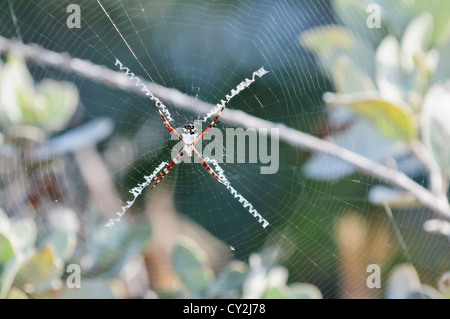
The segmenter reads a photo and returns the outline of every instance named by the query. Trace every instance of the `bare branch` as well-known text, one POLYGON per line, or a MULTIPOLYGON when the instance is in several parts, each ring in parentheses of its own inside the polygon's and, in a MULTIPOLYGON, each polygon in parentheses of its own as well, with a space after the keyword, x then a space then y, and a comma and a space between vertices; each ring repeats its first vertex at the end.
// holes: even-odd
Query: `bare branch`
MULTIPOLYGON (((400 171, 387 167, 337 145, 286 126, 285 124, 270 122, 245 113, 239 110, 226 109, 220 117, 223 122, 245 128, 261 127, 269 129, 274 128, 279 129, 279 139, 292 146, 313 152, 321 152, 336 157, 353 165, 361 172, 370 176, 378 178, 382 182, 386 183, 412 193, 421 204, 432 211, 440 218, 450 221, 450 207, 447 199, 439 198, 400 171)), ((136 85, 120 72, 113 71, 103 66, 96 65, 89 61, 73 58, 67 54, 50 51, 36 45, 27 45, 0 37, 0 53, 16 52, 28 60, 40 65, 56 68, 66 72, 72 73, 97 83, 143 95, 145 94, 136 85)), ((198 113, 207 114, 215 105, 200 101, 192 97, 186 95, 175 89, 167 88, 152 82, 143 81, 150 91, 162 101, 183 110, 198 113)))

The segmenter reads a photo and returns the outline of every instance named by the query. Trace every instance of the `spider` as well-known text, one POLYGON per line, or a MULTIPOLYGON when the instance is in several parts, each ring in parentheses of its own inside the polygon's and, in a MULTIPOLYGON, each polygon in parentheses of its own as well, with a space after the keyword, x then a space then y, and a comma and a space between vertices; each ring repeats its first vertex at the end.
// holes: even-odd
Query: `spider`
POLYGON ((184 126, 183 131, 181 135, 177 133, 169 123, 163 113, 161 113, 162 118, 164 123, 170 132, 174 135, 184 144, 183 148, 177 156, 173 158, 171 162, 167 166, 159 175, 155 177, 156 183, 151 187, 154 188, 162 180, 177 163, 184 154, 186 154, 190 157, 194 154, 201 162, 204 168, 218 181, 226 185, 225 181, 220 178, 195 148, 195 144, 206 135, 206 134, 214 125, 220 114, 218 114, 208 127, 204 130, 200 137, 198 134, 198 130, 194 125, 189 123, 184 126))
MULTIPOLYGON (((158 110, 164 124, 171 134, 184 144, 182 149, 171 161, 166 167, 162 166, 168 163, 164 162, 149 176, 146 176, 146 181, 129 191, 134 195, 134 199, 122 207, 122 213, 117 213, 119 218, 112 219, 105 225, 111 227, 115 221, 119 221, 121 217, 141 193, 145 187, 153 183, 152 188, 155 188, 167 175, 170 171, 178 162, 185 153, 189 156, 195 155, 201 161, 202 165, 213 178, 224 185, 243 205, 255 218, 257 218, 265 229, 269 224, 253 207, 249 202, 232 187, 224 175, 222 170, 216 161, 208 158, 203 158, 201 154, 196 150, 195 145, 216 125, 221 114, 230 100, 255 81, 255 77, 261 77, 269 72, 262 68, 252 73, 252 79, 246 79, 239 84, 227 97, 215 106, 204 118, 204 121, 215 114, 214 118, 202 133, 198 136, 198 130, 193 124, 187 123, 182 130, 181 136, 169 123, 172 119, 167 109, 163 103, 149 91, 143 82, 117 59, 115 65, 128 76, 130 80, 136 81, 136 85, 153 101, 158 110), (216 169, 220 173, 215 172, 207 162, 213 163, 216 169)), ((151 77, 145 69, 99 0, 97 1, 134 57, 151 80, 151 77)))
MULTIPOLYGON (((181 135, 175 131, 175 130, 170 124, 160 107, 162 103, 158 103, 159 101, 155 103, 162 118, 162 120, 168 130, 179 140, 184 144, 183 149, 172 160, 154 179, 156 181, 151 188, 153 188, 164 179, 173 167, 174 167, 184 154, 186 154, 190 157, 194 154, 201 162, 202 165, 214 179, 228 187, 229 182, 220 177, 211 167, 208 163, 196 149, 195 146, 216 124, 221 114, 225 108, 230 99, 255 81, 255 76, 261 77, 268 72, 262 68, 253 73, 252 81, 247 79, 237 86, 237 89, 232 91, 232 94, 226 96, 226 100, 216 106, 216 108, 208 114, 215 113, 216 109, 220 107, 219 111, 215 117, 202 133, 198 137, 198 130, 193 124, 189 123, 185 125, 181 135)), ((121 69, 125 69, 117 59, 116 65, 118 63, 121 69)))

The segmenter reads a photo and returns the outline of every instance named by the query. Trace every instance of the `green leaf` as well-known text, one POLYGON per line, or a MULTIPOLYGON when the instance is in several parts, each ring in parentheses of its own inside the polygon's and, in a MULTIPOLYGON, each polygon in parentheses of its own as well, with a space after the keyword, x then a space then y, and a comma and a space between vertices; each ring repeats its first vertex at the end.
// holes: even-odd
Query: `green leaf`
POLYGON ((205 296, 205 293, 212 278, 212 272, 206 264, 204 252, 191 240, 187 238, 181 238, 177 243, 174 249, 172 261, 173 268, 187 288, 193 298, 200 298, 205 296))
POLYGON ((58 257, 65 261, 69 260, 72 256, 76 247, 77 233, 79 230, 79 221, 74 210, 67 208, 57 208, 48 212, 48 221, 51 228, 48 235, 44 240, 44 244, 52 247, 58 257))
POLYGON ((285 299, 287 298, 287 294, 286 293, 287 287, 283 286, 285 287, 271 287, 267 289, 264 293, 262 297, 264 299, 285 299))
POLYGON ((226 269, 219 274, 217 276, 211 285, 208 291, 208 298, 238 298, 241 292, 242 286, 245 280, 247 269, 248 268, 246 264, 240 261, 233 260, 227 265, 226 269))
POLYGON ((24 218, 14 222, 11 227, 11 239, 14 245, 17 249, 23 252, 27 252, 34 248, 34 246, 37 236, 37 228, 35 222, 30 218, 24 218))
POLYGON ((135 225, 130 225, 125 219, 120 222, 115 224, 112 228, 105 227, 104 224, 93 226, 88 233, 87 246, 87 251, 85 258, 93 261, 84 269, 92 275, 110 278, 116 277, 127 263, 140 253, 151 237, 151 228, 148 222, 142 221, 135 225))
POLYGON ((381 16, 384 22, 388 27, 389 31, 399 38, 401 36, 411 20, 417 15, 417 11, 415 7, 412 2, 403 1, 381 0, 376 0, 376 3, 380 5, 382 9, 381 16))
POLYGON ((308 50, 316 54, 320 62, 322 69, 330 78, 337 58, 342 55, 346 55, 356 65, 372 79, 374 73, 373 66, 373 61, 374 53, 370 45, 366 39, 357 37, 346 27, 335 25, 328 25, 311 29, 302 33, 299 38, 301 44, 308 50))
POLYGON ((29 298, 25 292, 20 289, 13 287, 9 293, 7 297, 7 299, 29 299, 29 298))
POLYGON ((401 72, 400 59, 400 45, 397 39, 393 36, 387 36, 380 44, 376 52, 376 79, 379 90, 382 97, 388 100, 396 102, 402 102, 404 93, 402 89, 403 83, 401 72))
POLYGON ((7 62, 1 69, 0 74, 0 123, 6 126, 23 124, 36 126, 50 131, 59 130, 63 128, 74 113, 79 101, 78 91, 74 85, 68 82, 61 82, 45 79, 40 82, 35 89, 33 79, 27 68, 23 58, 10 55, 7 62))
POLYGON ((428 1, 418 0, 414 0, 414 5, 417 12, 429 12, 432 16, 434 20, 434 24, 432 38, 432 45, 438 45, 447 40, 450 32, 450 21, 448 18, 450 15, 450 2, 446 0, 438 0, 428 1))
POLYGON ((44 242, 55 251, 55 255, 65 261, 69 260, 73 255, 75 251, 76 245, 76 235, 72 233, 68 233, 59 231, 54 231, 46 238, 44 242))
POLYGON ((423 110, 421 116, 422 134, 424 143, 432 155, 435 161, 441 170, 442 173, 449 177, 450 177, 450 121, 450 82, 445 82, 447 83, 434 85, 428 92, 424 99, 423 106, 423 110))
POLYGON ((21 258, 19 256, 15 256, 11 258, 10 258, 8 262, 4 265, 3 264, 2 270, 0 273, 0 299, 4 299, 8 294, 12 286, 15 279, 17 273, 22 262, 21 258))
POLYGON ((0 69, 0 124, 6 125, 15 124, 23 124, 24 116, 22 109, 24 107, 30 107, 33 103, 34 87, 33 80, 26 66, 24 59, 18 56, 11 55, 8 56, 7 63, 0 69))
POLYGON ((15 254, 13 246, 11 242, 4 234, 0 233, 0 267, 8 261, 15 254))
POLYGON ((405 142, 411 142, 415 140, 418 134, 417 129, 412 112, 405 106, 399 103, 395 104, 373 94, 343 94, 325 93, 324 100, 329 106, 340 106, 345 105, 350 107, 359 114, 369 119, 375 123, 379 130, 389 137, 395 140, 399 140, 405 142))
POLYGON ((42 101, 42 108, 39 108, 39 123, 41 127, 51 131, 59 130, 63 128, 75 112, 79 99, 78 90, 72 83, 66 82, 58 82, 50 80, 43 80, 37 87, 35 101, 42 101))
POLYGON ((386 292, 386 297, 389 299, 406 299, 411 296, 412 293, 421 291, 421 284, 416 269, 412 265, 404 264, 396 267, 392 272, 388 280, 386 292))
POLYGON ((307 49, 314 52, 319 55, 328 55, 332 53, 336 50, 350 50, 354 48, 355 44, 354 38, 351 32, 345 27, 334 25, 336 26, 327 26, 317 27, 309 30, 301 34, 300 39, 301 44, 307 49))
POLYGON ((292 299, 321 299, 323 298, 321 293, 319 289, 315 286, 311 284, 303 283, 295 283, 288 286, 287 297, 287 298, 292 299))
POLYGON ((59 278, 62 274, 64 270, 62 260, 57 257, 54 250, 49 246, 47 246, 32 255, 30 259, 23 264, 19 270, 16 277, 15 282, 19 287, 26 285, 28 290, 37 291, 48 288, 52 280, 59 278))
POLYGON ((404 70, 409 73, 414 70, 416 56, 422 54, 423 56, 430 46, 432 37, 433 21, 433 17, 427 12, 420 15, 410 22, 404 33, 401 43, 402 53, 402 65, 404 70))
POLYGON ((334 83, 337 92, 342 93, 354 93, 372 91, 376 91, 376 88, 370 77, 356 66, 346 55, 340 55, 336 60, 333 71, 334 83))

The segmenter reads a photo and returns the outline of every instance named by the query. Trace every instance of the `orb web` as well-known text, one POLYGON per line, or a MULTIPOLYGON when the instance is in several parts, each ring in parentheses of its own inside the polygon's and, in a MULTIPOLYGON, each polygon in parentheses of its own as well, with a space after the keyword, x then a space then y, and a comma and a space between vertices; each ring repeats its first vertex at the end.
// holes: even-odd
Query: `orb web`
MULTIPOLYGON (((301 2, 289 1, 146 1, 139 0, 101 1, 110 16, 138 59, 131 52, 96 1, 78 1, 81 11, 81 28, 70 28, 66 25, 68 1, 11 0, 0 5, 1 20, 11 22, 0 25, 0 36, 70 55, 119 72, 116 59, 141 79, 180 92, 186 99, 176 105, 166 96, 159 96, 170 113, 172 125, 176 130, 193 121, 200 124, 199 131, 205 129, 215 110, 199 106, 217 106, 242 81, 260 68, 270 71, 230 99, 226 109, 241 111, 248 115, 316 135, 322 134, 317 122, 328 114, 321 99, 324 92, 332 90, 329 79, 333 76, 319 71, 315 57, 304 49, 299 39, 302 32, 313 27, 336 23, 328 1, 301 2)), ((228 246, 232 257, 248 262, 250 254, 269 246, 279 252, 279 262, 289 270, 289 282, 307 282, 318 286, 325 297, 352 296, 353 287, 362 283, 344 284, 342 268, 348 266, 343 247, 358 244, 343 235, 336 240, 338 232, 359 233, 361 227, 369 230, 365 236, 369 249, 361 251, 361 260, 370 260, 375 251, 390 255, 398 254, 419 268, 426 283, 435 280, 437 274, 426 261, 427 257, 438 259, 440 249, 449 245, 424 233, 419 225, 424 219, 423 215, 402 211, 389 218, 383 208, 373 207, 366 196, 377 180, 356 173, 331 182, 306 177, 302 168, 310 154, 279 140, 275 174, 261 174, 261 168, 270 164, 261 162, 259 153, 256 161, 250 162, 251 155, 246 151, 244 163, 239 162, 237 148, 231 153, 225 133, 236 129, 232 122, 220 119, 215 128, 223 134, 210 136, 200 144, 202 152, 212 152, 207 146, 213 144, 215 153, 224 153, 219 164, 230 184, 271 224, 265 229, 261 226, 223 184, 217 183, 193 156, 176 165, 157 187, 136 200, 130 215, 131 222, 158 205, 158 196, 168 196, 176 212, 199 225, 228 246), (356 213, 356 218, 339 219, 349 212, 356 213), (403 234, 404 245, 399 244, 398 231, 403 234)), ((45 211, 70 206, 79 219, 81 235, 77 237, 80 249, 87 249, 89 232, 95 223, 103 225, 116 216, 116 210, 133 198, 132 189, 146 180, 163 162, 170 163, 177 141, 172 139, 159 114, 154 102, 135 91, 118 89, 51 66, 27 62, 34 81, 50 78, 74 83, 79 91, 82 116, 69 122, 67 129, 97 120, 108 119, 114 126, 113 132, 95 145, 105 164, 107 181, 97 180, 89 187, 82 172, 93 172, 90 153, 65 153, 59 171, 60 187, 63 194, 59 199, 50 201, 47 193, 38 193, 45 211), (102 208, 100 216, 93 216, 98 208, 88 194, 93 189, 100 189, 114 185, 113 200, 102 208)), ((19 214, 36 218, 44 238, 51 230, 43 215, 25 210, 19 214)), ((2 167, 3 184, 16 183, 16 177, 2 167)), ((54 170, 40 163, 40 174, 48 175, 54 170)), ((386 258, 381 270, 389 270, 394 261, 386 258)), ((248 150, 251 139, 248 135, 242 140, 248 150)), ((335 161, 320 163, 332 170, 335 161)), ((364 286, 367 274, 357 274, 364 286)), ((102 236, 112 236, 106 229, 102 236)), ((380 297, 380 293, 373 290, 372 295, 380 297)), ((26 173, 19 170, 16 175, 26 173)))

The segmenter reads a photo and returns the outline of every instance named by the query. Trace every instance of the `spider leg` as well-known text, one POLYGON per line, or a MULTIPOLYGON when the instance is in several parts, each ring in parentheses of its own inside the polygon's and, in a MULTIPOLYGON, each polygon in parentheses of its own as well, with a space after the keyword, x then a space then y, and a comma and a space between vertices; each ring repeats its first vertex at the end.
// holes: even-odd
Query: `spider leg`
POLYGON ((184 143, 182 136, 175 131, 173 127, 172 127, 163 113, 159 107, 158 106, 158 110, 162 118, 163 122, 166 127, 170 132, 171 133, 180 140, 180 141, 184 143))
POLYGON ((218 173, 219 177, 221 181, 226 187, 226 188, 242 205, 254 218, 256 218, 263 228, 266 228, 270 223, 265 219, 263 217, 253 206, 253 205, 233 188, 225 176, 223 169, 219 165, 216 160, 205 157, 204 161, 213 165, 218 173))
POLYGON ((252 74, 252 79, 246 79, 239 84, 236 88, 231 91, 232 94, 226 95, 226 99, 221 101, 221 103, 216 106, 205 118, 205 119, 211 115, 214 114, 218 107, 220 108, 217 114, 211 123, 193 143, 193 146, 207 134, 213 127, 228 103, 233 97, 237 95, 243 90, 251 85, 255 80, 256 76, 261 77, 269 72, 263 69, 265 68, 261 68, 252 74))
POLYGON ((180 159, 182 156, 184 152, 184 148, 163 170, 163 171, 158 174, 153 180, 156 180, 156 182, 157 183, 153 184, 152 188, 155 188, 157 184, 163 180, 164 178, 175 165, 180 159))
POLYGON ((207 134, 212 128, 214 126, 220 115, 224 109, 226 105, 225 103, 223 106, 212 122, 210 124, 202 133, 193 143, 192 145, 195 146, 195 144, 207 134))
POLYGON ((214 171, 210 166, 199 153, 195 148, 193 148, 193 152, 196 157, 200 159, 203 166, 211 175, 212 177, 221 183, 227 186, 227 183, 220 178, 214 171))

